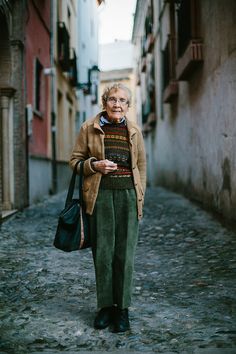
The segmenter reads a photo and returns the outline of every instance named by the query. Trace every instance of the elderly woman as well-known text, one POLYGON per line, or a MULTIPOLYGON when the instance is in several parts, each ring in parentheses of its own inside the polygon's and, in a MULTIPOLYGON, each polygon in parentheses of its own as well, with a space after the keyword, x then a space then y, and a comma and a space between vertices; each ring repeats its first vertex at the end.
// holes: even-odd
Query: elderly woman
POLYGON ((92 248, 96 277, 97 299, 99 310, 95 318, 94 325, 95 329, 104 329, 112 324, 114 332, 125 332, 130 328, 128 310, 131 300, 133 267, 135 251, 138 237, 138 221, 142 216, 146 179, 146 164, 144 144, 141 132, 137 124, 129 120, 126 115, 131 102, 131 91, 122 84, 115 84, 110 87, 106 88, 102 96, 103 111, 83 124, 80 131, 69 163, 73 169, 77 161, 84 160, 84 172, 83 194, 86 205, 86 211, 89 215, 90 229, 92 241, 92 248))

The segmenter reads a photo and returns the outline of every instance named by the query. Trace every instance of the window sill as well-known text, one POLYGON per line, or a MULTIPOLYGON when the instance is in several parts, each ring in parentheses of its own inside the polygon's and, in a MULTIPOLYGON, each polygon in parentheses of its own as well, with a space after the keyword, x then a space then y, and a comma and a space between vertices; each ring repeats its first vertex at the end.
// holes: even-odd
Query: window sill
POLYGON ((203 44, 201 39, 192 39, 189 43, 189 44, 187 48, 182 56, 178 61, 177 63, 176 70, 177 79, 180 80, 188 80, 188 79, 197 66, 203 62, 203 44))

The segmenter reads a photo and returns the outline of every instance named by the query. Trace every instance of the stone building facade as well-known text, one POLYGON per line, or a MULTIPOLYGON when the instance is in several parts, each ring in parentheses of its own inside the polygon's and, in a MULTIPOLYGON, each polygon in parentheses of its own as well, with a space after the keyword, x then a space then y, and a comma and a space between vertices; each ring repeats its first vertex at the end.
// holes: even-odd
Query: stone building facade
POLYGON ((78 30, 78 23, 77 25, 79 10, 78 5, 78 1, 74 0, 52 0, 52 30, 51 67, 53 71, 53 75, 51 75, 52 89, 51 114, 52 167, 52 179, 53 183, 52 188, 54 193, 67 188, 71 172, 68 166, 68 162, 76 134, 76 118, 78 109, 76 91, 78 72, 77 62, 78 54, 78 40, 77 36, 78 30))
POLYGON ((29 200, 30 204, 39 200, 44 196, 48 194, 52 188, 51 157, 51 142, 50 125, 51 119, 50 115, 51 111, 51 103, 50 76, 45 75, 45 71, 50 67, 50 48, 51 26, 51 1, 44 1, 36 0, 27 2, 25 21, 25 54, 26 78, 26 104, 27 136, 28 140, 27 149, 28 150, 29 200))
POLYGON ((133 37, 136 48, 137 86, 141 99, 139 104, 143 122, 148 158, 148 179, 150 184, 159 184, 180 192, 202 203, 206 206, 221 213, 227 218, 236 220, 236 126, 235 122, 236 100, 236 28, 235 24, 236 12, 236 1, 186 0, 147 1, 137 0, 133 37))
POLYGON ((0 0, 0 83, 0 206, 1 217, 10 214, 16 209, 20 209, 28 204, 28 171, 26 141, 25 100, 25 88, 24 84, 25 80, 24 49, 24 15, 26 10, 25 1, 0 0))
MULTIPOLYGON (((85 21, 82 31, 80 26, 84 1, 70 0, 52 0, 48 1, 34 0, 0 0, 0 221, 8 215, 42 199, 47 195, 67 188, 71 173, 68 163, 75 139, 78 127, 79 116, 81 116, 78 97, 79 83, 78 63, 82 63, 84 53, 78 53, 79 44, 78 31, 81 29, 81 39, 86 26, 86 31, 91 28, 91 23, 85 21)), ((94 1, 93 9, 98 7, 102 1, 94 1)), ((96 21, 94 21, 93 34, 97 33, 96 21)), ((94 45, 88 41, 87 47, 94 45)), ((97 63, 95 54, 92 59, 97 63)))

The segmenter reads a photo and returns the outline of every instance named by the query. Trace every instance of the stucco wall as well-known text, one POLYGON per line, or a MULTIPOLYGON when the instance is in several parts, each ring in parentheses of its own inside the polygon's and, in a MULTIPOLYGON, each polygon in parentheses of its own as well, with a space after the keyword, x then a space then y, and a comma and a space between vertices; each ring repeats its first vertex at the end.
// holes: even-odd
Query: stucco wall
POLYGON ((228 217, 236 219, 235 209, 236 203, 236 127, 235 119, 236 109, 236 33, 234 20, 236 16, 236 3, 232 0, 225 1, 201 1, 201 30, 204 43, 204 65, 195 71, 188 82, 180 82, 179 89, 179 96, 172 105, 168 104, 164 105, 163 119, 159 118, 153 143, 148 145, 148 155, 152 155, 152 173, 148 175, 150 182, 164 185, 183 192, 189 196, 199 200, 223 213, 228 217))
MULTIPOLYGON (((52 163, 50 159, 31 156, 29 159, 29 178, 30 204, 36 203, 42 200, 49 195, 52 191, 52 163)), ((69 184, 72 173, 72 171, 67 162, 57 162, 57 169, 58 181, 57 190, 58 192, 63 191, 68 189, 69 184)))
POLYGON ((50 194, 52 177, 51 175, 52 173, 51 161, 48 159, 44 158, 40 158, 34 157, 33 156, 29 158, 29 200, 30 204, 38 202, 50 194))

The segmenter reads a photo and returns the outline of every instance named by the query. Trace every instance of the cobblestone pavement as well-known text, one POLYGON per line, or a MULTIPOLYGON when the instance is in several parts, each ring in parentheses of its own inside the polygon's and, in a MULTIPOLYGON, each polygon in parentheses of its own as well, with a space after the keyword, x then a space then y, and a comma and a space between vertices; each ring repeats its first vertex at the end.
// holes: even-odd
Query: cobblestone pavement
POLYGON ((68 254, 55 249, 52 245, 57 219, 57 215, 63 206, 65 193, 55 196, 21 212, 2 224, 1 233, 0 274, 1 278, 0 301, 1 340, 0 353, 57 353, 61 352, 80 353, 101 351, 105 352, 126 353, 142 352, 203 354, 236 353, 236 271, 236 232, 223 226, 212 216, 182 197, 161 188, 148 189, 145 207, 145 216, 140 225, 140 238, 137 251, 133 303, 130 309, 131 331, 123 334, 112 334, 109 329, 101 331, 93 330, 93 321, 96 310, 95 283, 91 251, 85 250, 68 254))

